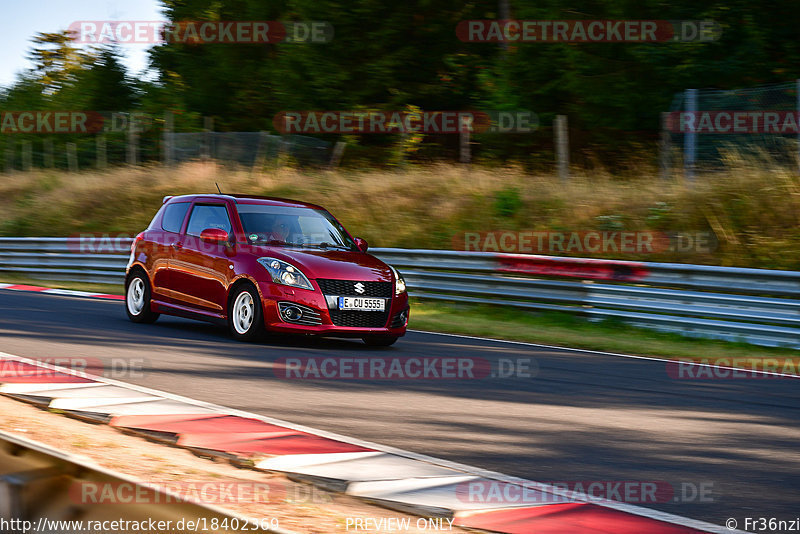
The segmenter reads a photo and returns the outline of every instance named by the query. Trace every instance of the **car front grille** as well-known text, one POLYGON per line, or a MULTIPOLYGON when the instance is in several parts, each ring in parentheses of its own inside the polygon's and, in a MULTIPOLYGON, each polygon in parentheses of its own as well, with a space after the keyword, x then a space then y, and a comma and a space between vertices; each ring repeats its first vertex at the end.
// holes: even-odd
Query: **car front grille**
POLYGON ((336 326, 372 328, 385 328, 389 319, 393 287, 392 282, 375 282, 325 279, 316 279, 317 283, 326 297, 348 296, 374 298, 387 298, 385 311, 365 311, 339 310, 335 308, 334 300, 329 298, 329 312, 332 323, 336 326), (354 286, 358 283, 363 284, 364 292, 359 294, 354 286))
POLYGON ((345 280, 317 279, 316 281, 325 295, 346 296, 367 297, 392 298, 392 282, 365 282, 345 280), (363 284, 364 288, 364 293, 358 293, 354 285, 358 283, 363 284))
POLYGON ((389 309, 383 312, 367 311, 335 310, 329 310, 331 319, 334 325, 348 327, 381 328, 385 327, 389 317, 389 309))

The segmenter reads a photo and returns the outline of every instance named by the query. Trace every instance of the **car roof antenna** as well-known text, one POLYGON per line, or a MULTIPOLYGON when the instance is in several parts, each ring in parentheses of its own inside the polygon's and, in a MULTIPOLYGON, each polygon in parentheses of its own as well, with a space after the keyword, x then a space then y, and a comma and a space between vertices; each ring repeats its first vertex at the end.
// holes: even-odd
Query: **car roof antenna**
POLYGON ((215 184, 218 190, 219 194, 223 194, 221 192, 221 190, 217 182, 215 182, 215 184))

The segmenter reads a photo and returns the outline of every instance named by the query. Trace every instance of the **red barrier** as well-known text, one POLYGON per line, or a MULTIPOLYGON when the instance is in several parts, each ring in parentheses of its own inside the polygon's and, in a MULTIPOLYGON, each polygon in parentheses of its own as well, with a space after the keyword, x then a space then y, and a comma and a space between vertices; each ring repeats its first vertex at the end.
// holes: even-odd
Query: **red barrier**
POLYGON ((119 416, 112 419, 110 425, 148 432, 170 434, 177 438, 177 445, 192 448, 214 450, 233 454, 256 455, 312 454, 349 452, 369 452, 371 449, 317 436, 255 419, 221 414, 212 415, 161 415, 155 416, 145 415, 119 416))
POLYGON ((87 383, 94 382, 93 380, 70 374, 60 372, 46 367, 8 359, 0 359, 0 383, 87 383))
POLYGON ((123 427, 147 431, 177 434, 198 433, 232 433, 255 432, 268 432, 279 427, 256 419, 220 414, 211 414, 209 415, 184 415, 180 416, 170 415, 140 415, 120 416, 116 417, 110 422, 111 426, 123 427))
MULTIPOLYGON (((272 456, 298 454, 320 454, 354 452, 369 452, 373 450, 362 447, 288 429, 268 433, 215 434, 181 434, 177 444, 183 447, 214 450, 228 453, 246 455, 267 455, 272 456)), ((278 429, 283 427, 274 427, 278 429)))
POLYGON ((495 258, 498 263, 498 272, 547 276, 634 282, 642 281, 651 274, 644 263, 614 260, 592 259, 546 256, 507 254, 495 254, 495 258))
POLYGON ((471 514, 457 515, 455 525, 510 534, 561 534, 565 533, 580 534, 643 534, 699 534, 703 531, 664 522, 592 504, 578 503, 569 503, 523 508, 514 508, 471 514))

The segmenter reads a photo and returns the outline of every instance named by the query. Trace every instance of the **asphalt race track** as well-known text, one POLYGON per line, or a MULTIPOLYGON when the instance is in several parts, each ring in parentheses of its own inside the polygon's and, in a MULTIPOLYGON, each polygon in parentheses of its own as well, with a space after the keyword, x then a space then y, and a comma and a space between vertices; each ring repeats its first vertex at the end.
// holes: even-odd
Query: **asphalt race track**
POLYGON ((144 372, 110 377, 157 389, 479 467, 544 482, 657 481, 670 483, 679 498, 684 491, 689 502, 641 503, 648 507, 721 525, 728 518, 763 517, 790 520, 800 517, 800 381, 788 378, 692 380, 671 378, 666 362, 412 332, 389 349, 370 349, 359 341, 274 338, 257 345, 232 341, 223 327, 163 316, 153 326, 129 323, 122 302, 0 290, 0 351, 32 358, 96 358, 104 362, 145 360, 144 372), (534 359, 539 369, 534 377, 486 378, 472 380, 288 380, 277 377, 272 365, 281 358, 304 357, 468 357, 488 359, 498 366, 498 359, 534 359), (702 487, 708 492, 703 499, 691 495, 702 487))

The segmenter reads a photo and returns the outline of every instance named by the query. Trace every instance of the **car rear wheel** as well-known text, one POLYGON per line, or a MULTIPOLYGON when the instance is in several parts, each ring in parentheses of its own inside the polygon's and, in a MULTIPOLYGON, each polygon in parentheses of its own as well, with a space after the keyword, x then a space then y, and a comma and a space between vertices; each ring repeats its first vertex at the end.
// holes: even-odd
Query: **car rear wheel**
POLYGON ((146 275, 141 272, 135 272, 128 280, 126 287, 125 302, 126 300, 126 311, 129 318, 132 322, 139 323, 152 323, 156 321, 160 314, 156 313, 151 310, 151 293, 149 281, 146 275))
POLYGON ((258 293, 255 288, 248 284, 239 286, 232 297, 228 315, 228 321, 230 330, 233 337, 241 341, 251 341, 256 339, 263 333, 263 320, 261 303, 258 293))
POLYGON ((385 347, 389 346, 393 344, 397 341, 398 337, 392 336, 371 336, 362 338, 365 344, 369 346, 380 347, 385 347))

